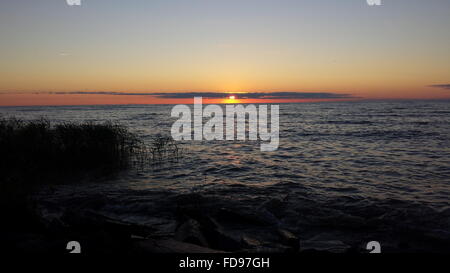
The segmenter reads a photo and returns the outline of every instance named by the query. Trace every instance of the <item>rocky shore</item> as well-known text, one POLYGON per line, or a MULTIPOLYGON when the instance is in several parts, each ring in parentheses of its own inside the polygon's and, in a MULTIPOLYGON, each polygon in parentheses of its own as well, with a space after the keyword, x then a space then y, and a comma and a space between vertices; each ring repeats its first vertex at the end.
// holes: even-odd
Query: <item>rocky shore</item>
MULTIPOLYGON (((329 208, 309 206, 298 200, 271 198, 264 200, 243 200, 220 198, 221 194, 215 195, 204 193, 177 194, 168 192, 155 192, 151 198, 152 202, 144 206, 134 199, 129 201, 134 207, 126 206, 125 213, 135 214, 138 206, 139 213, 146 214, 146 221, 131 217, 115 217, 110 208, 115 201, 109 197, 93 195, 88 197, 77 197, 64 201, 37 201, 35 209, 38 228, 26 231, 4 233, 3 240, 10 252, 62 254, 67 253, 66 246, 69 241, 78 241, 81 245, 83 254, 123 254, 128 255, 156 253, 338 253, 367 253, 366 243, 378 237, 382 243, 384 252, 446 252, 450 243, 450 237, 447 231, 422 233, 418 229, 399 227, 387 227, 392 219, 386 214, 368 219, 333 211, 333 215, 320 215, 329 208), (314 223, 310 219, 317 217, 314 223)), ((122 204, 116 204, 122 209, 122 204)))

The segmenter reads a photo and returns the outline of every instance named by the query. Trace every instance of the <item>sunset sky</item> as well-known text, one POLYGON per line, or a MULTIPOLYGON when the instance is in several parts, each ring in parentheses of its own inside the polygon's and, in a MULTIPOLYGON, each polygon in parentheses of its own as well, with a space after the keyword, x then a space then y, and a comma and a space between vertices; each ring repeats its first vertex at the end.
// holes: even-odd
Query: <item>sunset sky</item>
POLYGON ((82 0, 82 7, 68 6, 65 0, 15 0, 0 2, 0 105, 100 104, 131 103, 176 103, 186 100, 185 96, 166 96, 153 94, 205 92, 234 93, 239 97, 245 92, 256 93, 249 101, 258 101, 265 98, 259 93, 292 92, 278 101, 304 101, 364 98, 369 99, 413 98, 450 99, 450 0, 382 0, 383 5, 378 7, 368 6, 365 0, 131 0, 82 0), (310 93, 326 94, 316 96, 310 93))

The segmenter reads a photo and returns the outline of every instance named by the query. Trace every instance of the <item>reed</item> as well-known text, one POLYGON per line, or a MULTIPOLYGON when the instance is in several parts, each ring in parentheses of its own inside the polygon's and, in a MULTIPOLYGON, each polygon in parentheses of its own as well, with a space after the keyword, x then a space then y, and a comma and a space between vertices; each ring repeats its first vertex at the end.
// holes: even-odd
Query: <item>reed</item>
POLYGON ((80 123, 68 122, 53 124, 45 119, 26 121, 14 118, 0 119, 0 184, 21 183, 19 184, 46 183, 56 180, 74 177, 88 173, 109 173, 139 165, 140 166, 162 162, 168 160, 177 160, 181 155, 182 150, 178 146, 170 137, 162 136, 155 136, 150 143, 146 144, 134 133, 130 131, 127 127, 120 124, 107 121, 102 123, 84 122, 80 123))

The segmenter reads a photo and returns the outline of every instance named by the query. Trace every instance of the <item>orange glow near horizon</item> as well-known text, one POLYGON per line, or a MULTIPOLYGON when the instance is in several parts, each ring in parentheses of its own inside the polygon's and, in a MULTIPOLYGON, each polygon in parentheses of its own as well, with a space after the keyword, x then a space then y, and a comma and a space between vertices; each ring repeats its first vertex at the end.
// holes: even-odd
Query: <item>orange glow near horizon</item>
MULTIPOLYGON (((308 93, 315 93, 330 92, 336 94, 347 94, 352 95, 359 99, 389 99, 450 99, 450 94, 449 90, 425 86, 413 88, 405 86, 387 89, 381 87, 364 89, 360 91, 345 86, 341 88, 284 88, 259 91, 255 88, 249 88, 248 91, 234 91, 224 98, 210 99, 204 98, 215 103, 274 103, 320 101, 330 101, 321 99, 284 100, 260 99, 243 99, 246 92, 257 92, 266 93, 277 92, 280 90, 307 90, 308 93)), ((16 91, 0 91, 0 106, 50 105, 76 105, 119 104, 184 104, 189 103, 190 99, 176 99, 160 98, 150 95, 141 95, 87 94, 60 94, 43 92, 39 92, 28 90, 20 90, 16 91)), ((100 88, 96 90, 107 90, 107 92, 122 92, 117 89, 106 89, 100 88)), ((137 89, 132 89, 127 92, 136 93, 146 93, 137 89)), ((161 93, 183 93, 178 91, 168 91, 161 91, 161 93)), ((215 92, 224 93, 228 92, 217 88, 215 92)), ((197 92, 209 92, 203 89, 197 92)), ((56 89, 49 92, 58 92, 56 89)), ((123 90, 128 90, 124 86, 123 90)), ((443 83, 441 82, 431 82, 434 83, 443 83)), ((347 100, 356 100, 354 99, 344 99, 347 100)))
MULTIPOLYGON (((70 105, 125 105, 129 104, 133 105, 158 104, 193 104, 193 98, 185 98, 175 99, 159 98, 155 96, 147 95, 113 95, 91 94, 40 94, 36 93, 28 94, 12 94, 0 93, 0 106, 47 106, 70 105)), ((224 98, 203 98, 203 104, 235 104, 282 103, 299 103, 310 102, 333 101, 351 101, 356 99, 244 99, 238 98, 235 94, 224 98)))
MULTIPOLYGON (((205 95, 204 101, 208 103, 220 104, 243 103, 289 103, 327 101, 335 101, 365 99, 367 100, 392 99, 450 99, 450 93, 448 89, 442 88, 435 88, 423 85, 414 88, 406 86, 394 87, 387 89, 382 86, 375 88, 360 89, 359 91, 349 86, 322 88, 307 87, 299 88, 290 87, 275 89, 249 88, 244 91, 240 91, 246 87, 237 85, 233 87, 229 83, 222 88, 210 89, 215 91, 208 91, 208 89, 191 89, 199 93, 205 92, 206 93, 223 93, 223 98, 208 99, 205 95), (347 94, 356 97, 345 99, 285 99, 281 100, 265 99, 245 99, 245 93, 264 93, 281 92, 284 90, 301 90, 297 92, 320 93, 347 94)), ((69 92, 64 94, 57 94, 58 89, 53 89, 43 92, 29 90, 3 91, 0 90, 0 106, 20 106, 43 105, 97 105, 120 104, 188 104, 192 103, 192 99, 168 98, 162 98, 153 95, 149 92, 168 93, 183 93, 182 89, 178 88, 172 91, 168 90, 156 89, 156 91, 148 91, 148 95, 140 89, 130 88, 112 89, 100 88, 84 89, 87 94, 70 94, 71 90, 81 90, 79 89, 72 89, 70 90, 62 89, 61 92, 69 92), (96 94, 95 90, 103 90, 112 94, 96 94), (120 90, 129 90, 126 92, 135 93, 129 95, 120 90)), ((442 83, 442 81, 430 81, 433 83, 442 83)), ((262 85, 264 83, 255 84, 255 86, 262 85)))
MULTIPOLYGON (((193 98, 161 98, 151 94, 133 95, 122 94, 118 95, 112 94, 63 94, 31 92, 9 93, 0 93, 0 106, 35 106, 40 105, 44 106, 61 105, 116 105, 121 104, 125 105, 130 104, 193 104, 193 98)), ((365 99, 450 99, 450 92, 444 90, 441 92, 433 90, 432 96, 430 91, 427 96, 421 96, 417 93, 412 92, 407 96, 399 96, 398 93, 389 95, 386 93, 380 93, 376 96, 362 96, 353 98, 333 99, 270 99, 266 98, 252 99, 243 98, 246 92, 241 92, 233 93, 223 98, 210 98, 204 97, 202 101, 206 104, 236 104, 241 103, 245 104, 256 103, 297 103, 310 102, 333 101, 351 101, 365 99)))

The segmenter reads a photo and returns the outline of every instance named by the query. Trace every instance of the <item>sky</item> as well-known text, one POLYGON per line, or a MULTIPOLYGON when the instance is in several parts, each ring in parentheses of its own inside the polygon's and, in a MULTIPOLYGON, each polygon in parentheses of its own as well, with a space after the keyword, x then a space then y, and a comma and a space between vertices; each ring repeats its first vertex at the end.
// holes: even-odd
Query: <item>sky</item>
POLYGON ((267 100, 261 93, 286 92, 294 95, 283 97, 279 101, 303 101, 357 99, 450 99, 450 0, 382 0, 382 6, 369 6, 365 0, 87 0, 81 0, 82 6, 68 6, 65 0, 1 0, 0 7, 0 105, 104 104, 129 103, 168 103, 182 101, 187 98, 155 95, 161 93, 221 93, 225 98, 229 92, 243 98, 247 92, 261 94, 246 101, 267 100), (310 93, 326 94, 321 97, 310 93))

